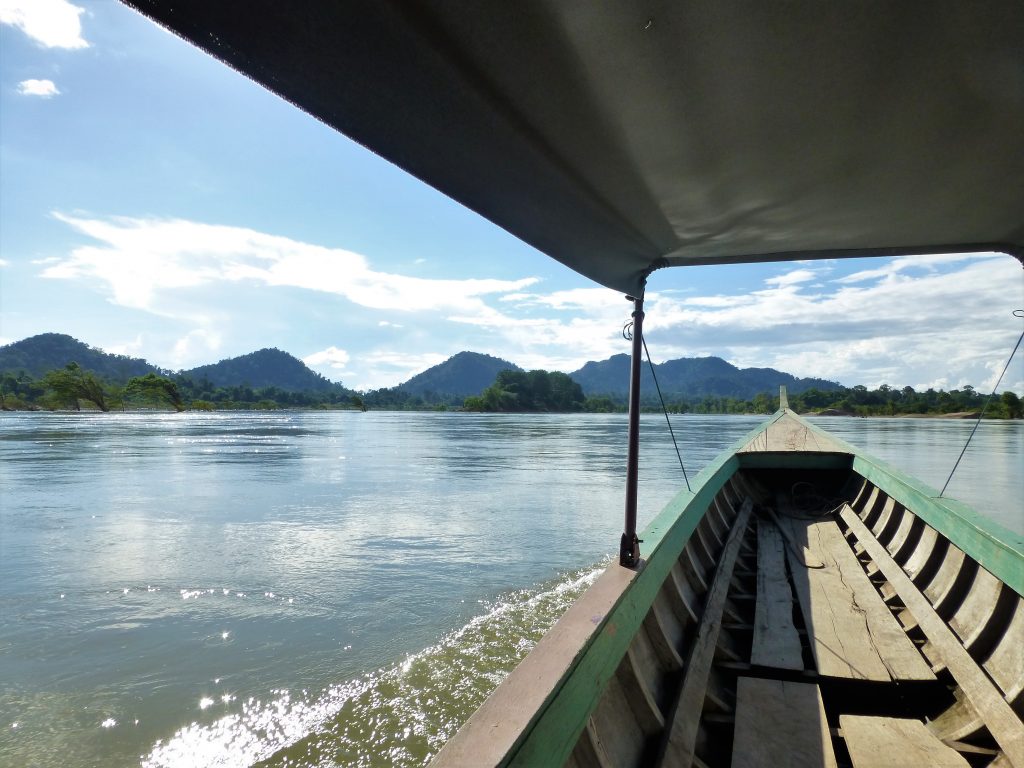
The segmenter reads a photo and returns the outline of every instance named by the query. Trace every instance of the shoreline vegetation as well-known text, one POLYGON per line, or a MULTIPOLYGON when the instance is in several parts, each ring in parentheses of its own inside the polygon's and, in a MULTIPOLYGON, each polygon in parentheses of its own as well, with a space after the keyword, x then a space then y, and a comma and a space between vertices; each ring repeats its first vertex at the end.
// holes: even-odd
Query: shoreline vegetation
MULTIPOLYGON (((5 411, 137 411, 158 409, 175 411, 282 410, 318 410, 451 411, 518 413, 617 413, 626 411, 626 398, 612 395, 585 395, 581 387, 565 372, 502 370, 480 395, 467 397, 433 392, 413 394, 396 387, 357 393, 339 386, 323 391, 291 391, 277 387, 215 386, 207 380, 198 381, 183 375, 163 376, 151 373, 119 382, 108 380, 74 362, 34 379, 23 371, 0 375, 0 408, 5 411)), ((800 414, 843 417, 976 418, 984 410, 985 417, 993 419, 1024 419, 1024 404, 1017 394, 1008 390, 991 398, 968 385, 949 391, 929 389, 921 393, 908 386, 898 389, 884 385, 872 391, 861 385, 824 391, 813 388, 789 394, 790 407, 800 414)), ((778 396, 763 392, 750 399, 722 396, 689 397, 681 393, 665 393, 668 413, 721 414, 768 414, 778 409, 778 396)), ((644 393, 642 412, 661 412, 661 406, 652 393, 644 393)))

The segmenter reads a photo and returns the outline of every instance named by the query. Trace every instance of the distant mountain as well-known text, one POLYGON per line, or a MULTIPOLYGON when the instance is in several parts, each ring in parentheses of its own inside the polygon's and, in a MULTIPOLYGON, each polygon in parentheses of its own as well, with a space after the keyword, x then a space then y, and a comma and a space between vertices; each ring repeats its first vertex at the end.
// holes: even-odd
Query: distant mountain
POLYGON ((397 388, 421 396, 429 392, 460 396, 478 395, 493 383, 499 371, 507 369, 522 370, 519 366, 504 360, 489 355, 464 351, 400 384, 397 388))
MULTIPOLYGON (((580 369, 569 374, 572 379, 581 385, 586 395, 611 395, 628 394, 630 369, 630 356, 626 354, 617 354, 606 360, 597 362, 593 361, 588 362, 580 369)), ((650 370, 646 364, 641 368, 641 388, 644 392, 653 387, 650 370)))
POLYGON ((0 373, 25 371, 31 378, 38 378, 49 371, 65 367, 69 362, 76 362, 84 369, 94 372, 102 378, 122 384, 132 377, 161 372, 158 368, 142 359, 107 353, 89 346, 66 334, 45 333, 0 347, 0 373))
POLYGON ((217 387, 245 385, 254 388, 273 387, 292 392, 325 391, 340 387, 323 376, 309 369, 302 361, 287 353, 275 348, 266 348, 241 356, 223 360, 217 363, 182 371, 181 375, 199 383, 205 379, 217 387))
MULTIPOLYGON (((722 396, 749 399, 761 392, 774 393, 784 383, 793 395, 811 388, 834 390, 840 386, 835 382, 814 378, 800 378, 769 368, 740 369, 718 357, 672 359, 654 367, 665 396, 682 397, 722 396)), ((23 371, 35 379, 72 361, 110 381, 122 384, 134 376, 169 373, 141 359, 106 353, 64 334, 45 333, 0 347, 0 373, 23 371)), ((179 373, 199 384, 205 379, 217 387, 245 385, 254 388, 273 387, 292 392, 321 392, 337 389, 351 392, 312 370, 296 357, 277 349, 265 349, 179 373)), ((522 370, 519 366, 499 358, 475 352, 461 352, 394 388, 411 395, 459 398, 478 394, 491 385, 502 369, 522 370)), ((588 395, 607 395, 623 399, 628 393, 630 357, 621 353, 601 362, 590 362, 570 375, 588 395)), ((655 395, 649 367, 643 366, 641 384, 645 398, 655 395)))
MULTIPOLYGON (((786 385, 789 392, 795 395, 813 387, 824 391, 839 389, 839 383, 817 378, 799 378, 771 368, 753 368, 741 369, 718 357, 673 359, 654 366, 663 395, 690 397, 717 396, 749 399, 760 393, 776 393, 780 385, 786 385)), ((620 354, 601 362, 589 362, 570 376, 581 385, 586 395, 606 395, 622 397, 628 395, 630 359, 627 354, 620 354)), ((654 384, 649 367, 644 363, 641 375, 641 389, 645 396, 654 393, 654 384)))

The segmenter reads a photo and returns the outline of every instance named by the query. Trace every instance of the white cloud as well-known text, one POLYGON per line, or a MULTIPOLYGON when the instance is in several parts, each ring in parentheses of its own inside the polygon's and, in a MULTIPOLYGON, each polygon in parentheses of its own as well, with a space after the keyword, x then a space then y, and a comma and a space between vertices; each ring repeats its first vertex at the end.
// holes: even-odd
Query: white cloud
POLYGON ((143 337, 140 333, 132 341, 103 345, 102 347, 104 351, 113 354, 117 354, 131 356, 140 356, 144 347, 143 337))
POLYGON ((747 301, 746 297, 741 295, 727 296, 717 295, 715 296, 691 297, 683 301, 683 305, 691 307, 717 308, 728 307, 733 307, 741 305, 747 301))
POLYGON ((177 340, 172 350, 173 368, 186 368, 197 365, 210 363, 210 354, 220 349, 222 342, 221 333, 205 328, 197 328, 177 340))
POLYGON ((326 349, 312 354, 302 359, 305 364, 311 367, 321 367, 325 366, 332 369, 343 370, 351 357, 348 352, 333 346, 331 346, 326 349))
MULTIPOLYGON (((673 291, 647 292, 645 332, 655 362, 681 357, 720 356, 742 367, 772 367, 798 375, 828 378, 847 384, 910 386, 923 389, 943 381, 954 387, 972 383, 981 391, 991 388, 1021 328, 1010 314, 1019 302, 1019 290, 1020 268, 1010 257, 975 254, 885 261, 873 279, 865 277, 854 285, 841 278, 820 282, 826 269, 807 269, 797 280, 768 278, 763 289, 732 295, 680 296, 673 291)), ((609 299, 577 293, 578 302, 570 302, 564 292, 516 295, 515 306, 450 319, 487 328, 494 342, 487 351, 524 366, 572 371, 591 361, 630 351, 621 336, 622 323, 629 317, 629 307, 615 292, 605 291, 609 299), (572 308, 571 316, 539 317, 520 308, 572 308)), ((1024 390, 1024 361, 1017 361, 1002 387, 1024 390)))
POLYGON ((28 79, 18 83, 18 92, 23 95, 35 96, 45 98, 50 98, 61 93, 53 81, 46 79, 28 79))
MULTIPOLYGON (((357 388, 391 386, 443 360, 452 352, 467 349, 495 354, 523 366, 572 371, 587 362, 630 351, 621 333, 632 308, 617 292, 597 287, 543 292, 535 289, 536 280, 438 280, 414 278, 375 270, 364 256, 246 229, 177 220, 56 217, 98 242, 76 247, 68 256, 42 267, 42 276, 97 284, 117 304, 182 319, 181 302, 209 301, 210 287, 230 298, 232 284, 300 289, 344 298, 360 306, 383 311, 370 321, 388 349, 329 348, 308 357, 306 363, 328 375, 344 367, 346 383, 357 388), (395 322, 410 311, 420 313, 407 322, 395 322)), ((1021 327, 1009 312, 1019 306, 1020 267, 1013 259, 988 253, 878 260, 878 267, 837 278, 835 265, 804 265, 766 280, 756 290, 740 293, 724 287, 701 295, 690 286, 683 293, 666 277, 666 290, 647 292, 645 329, 652 356, 658 361, 686 356, 718 355, 742 367, 772 367, 801 376, 817 376, 851 384, 923 387, 940 380, 990 389, 1021 327)), ((208 362, 222 335, 232 338, 231 314, 203 319, 187 314, 193 332, 176 342, 174 354, 176 364, 208 362)), ((1018 362, 1002 386, 1024 390, 1024 369, 1018 362)))
POLYGON ((340 295, 359 305, 376 309, 407 311, 432 311, 457 308, 472 312, 485 310, 482 296, 520 290, 537 282, 536 277, 513 280, 479 279, 452 280, 415 278, 373 270, 364 256, 350 251, 314 245, 245 228, 213 225, 183 220, 117 218, 105 220, 53 214, 59 220, 100 243, 75 248, 68 257, 42 271, 43 277, 75 280, 92 279, 105 283, 115 304, 161 313, 160 296, 169 292, 218 283, 246 281, 273 287, 291 287, 340 295))
POLYGON ((814 271, 807 269, 798 269, 778 276, 766 279, 765 283, 769 285, 774 285, 782 287, 815 280, 819 278, 819 274, 814 271))
POLYGON ((49 48, 80 49, 88 47, 89 43, 82 37, 81 16, 85 10, 64 0, 0 0, 0 23, 8 24, 22 30, 27 35, 42 46, 49 48))
POLYGON ((451 354, 425 353, 407 353, 377 349, 360 355, 358 381, 349 385, 359 389, 373 389, 394 386, 429 368, 446 360, 451 354))
POLYGON ((967 260, 968 261, 986 258, 1002 258, 1004 254, 986 253, 954 253, 901 257, 885 260, 880 267, 873 269, 860 271, 839 279, 839 283, 853 283, 882 278, 894 278, 911 269, 924 269, 932 271, 937 267, 967 260))
POLYGON ((611 308, 629 311, 632 305, 623 298, 622 294, 606 288, 578 288, 574 289, 555 291, 547 294, 525 293, 515 293, 502 298, 526 304, 530 304, 558 310, 581 311, 591 313, 601 308, 611 308))
MULTIPOLYGON (((897 258, 884 263, 877 269, 856 273, 856 280, 833 279, 826 290, 804 285, 782 285, 737 296, 676 300, 666 296, 649 307, 646 326, 649 346, 662 359, 686 355, 720 355, 741 366, 773 367, 802 376, 817 376, 854 384, 926 387, 942 378, 956 385, 971 382, 981 390, 995 384, 994 360, 1004 363, 1018 332, 1010 312, 1019 301, 1019 290, 1006 288, 1020 285, 1020 266, 1009 257, 987 254, 897 258)), ((1021 388, 1021 366, 1017 366, 1016 383, 1004 382, 1004 387, 1021 388)))
POLYGON ((0 268, 4 268, 10 266, 10 262, 9 261, 4 259, 0 259, 0 268))

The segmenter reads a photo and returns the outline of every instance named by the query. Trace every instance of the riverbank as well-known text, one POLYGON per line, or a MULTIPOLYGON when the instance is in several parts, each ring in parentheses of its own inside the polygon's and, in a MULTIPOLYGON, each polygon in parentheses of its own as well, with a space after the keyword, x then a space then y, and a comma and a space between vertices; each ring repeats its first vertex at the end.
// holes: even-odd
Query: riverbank
MULTIPOLYGON (((179 412, 169 408, 131 407, 111 410, 105 413, 167 414, 180 413, 308 413, 331 412, 426 413, 448 412, 453 413, 480 413, 476 411, 456 406, 433 406, 396 408, 380 407, 364 408, 341 404, 300 407, 279 407, 187 408, 179 412)), ((801 416, 839 418, 976 420, 981 411, 962 411, 946 413, 858 413, 833 409, 824 409, 819 411, 809 410, 798 411, 801 416)), ((48 408, 32 405, 20 408, 5 406, 0 411, 8 413, 98 414, 104 413, 97 408, 84 405, 80 409, 62 408, 48 408)), ((527 412, 505 411, 506 415, 527 415, 531 413, 596 415, 623 414, 627 413, 623 408, 608 412, 566 411, 527 412)), ((682 412, 694 415, 716 415, 750 417, 762 417, 770 412, 760 413, 745 411, 733 413, 705 412, 682 412)), ((1008 417, 997 413, 986 413, 986 420, 1021 420, 1021 417, 1008 417)), ((644 408, 643 413, 660 413, 660 409, 644 408)), ((680 411, 669 411, 678 416, 680 411)))

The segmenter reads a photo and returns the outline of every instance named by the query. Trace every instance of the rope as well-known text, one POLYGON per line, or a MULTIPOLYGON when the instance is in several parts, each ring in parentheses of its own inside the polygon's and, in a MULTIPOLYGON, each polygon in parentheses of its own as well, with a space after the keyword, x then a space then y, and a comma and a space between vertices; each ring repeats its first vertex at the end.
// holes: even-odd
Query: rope
MULTIPOLYGON (((988 407, 995 395, 996 391, 1011 363, 1013 358, 1024 339, 1024 332, 1023 330, 1015 345, 991 393, 987 399, 983 408, 965 444, 942 489, 939 494, 939 499, 943 496, 964 455, 980 424, 988 407)), ((1024 310, 1013 310, 1013 316, 1020 318, 1024 318, 1024 310)))
POLYGON ((684 465, 667 410, 660 388, 652 361, 647 347, 645 338, 641 337, 641 340, 658 394, 666 420, 671 437, 684 478, 688 491, 692 492, 684 465))

